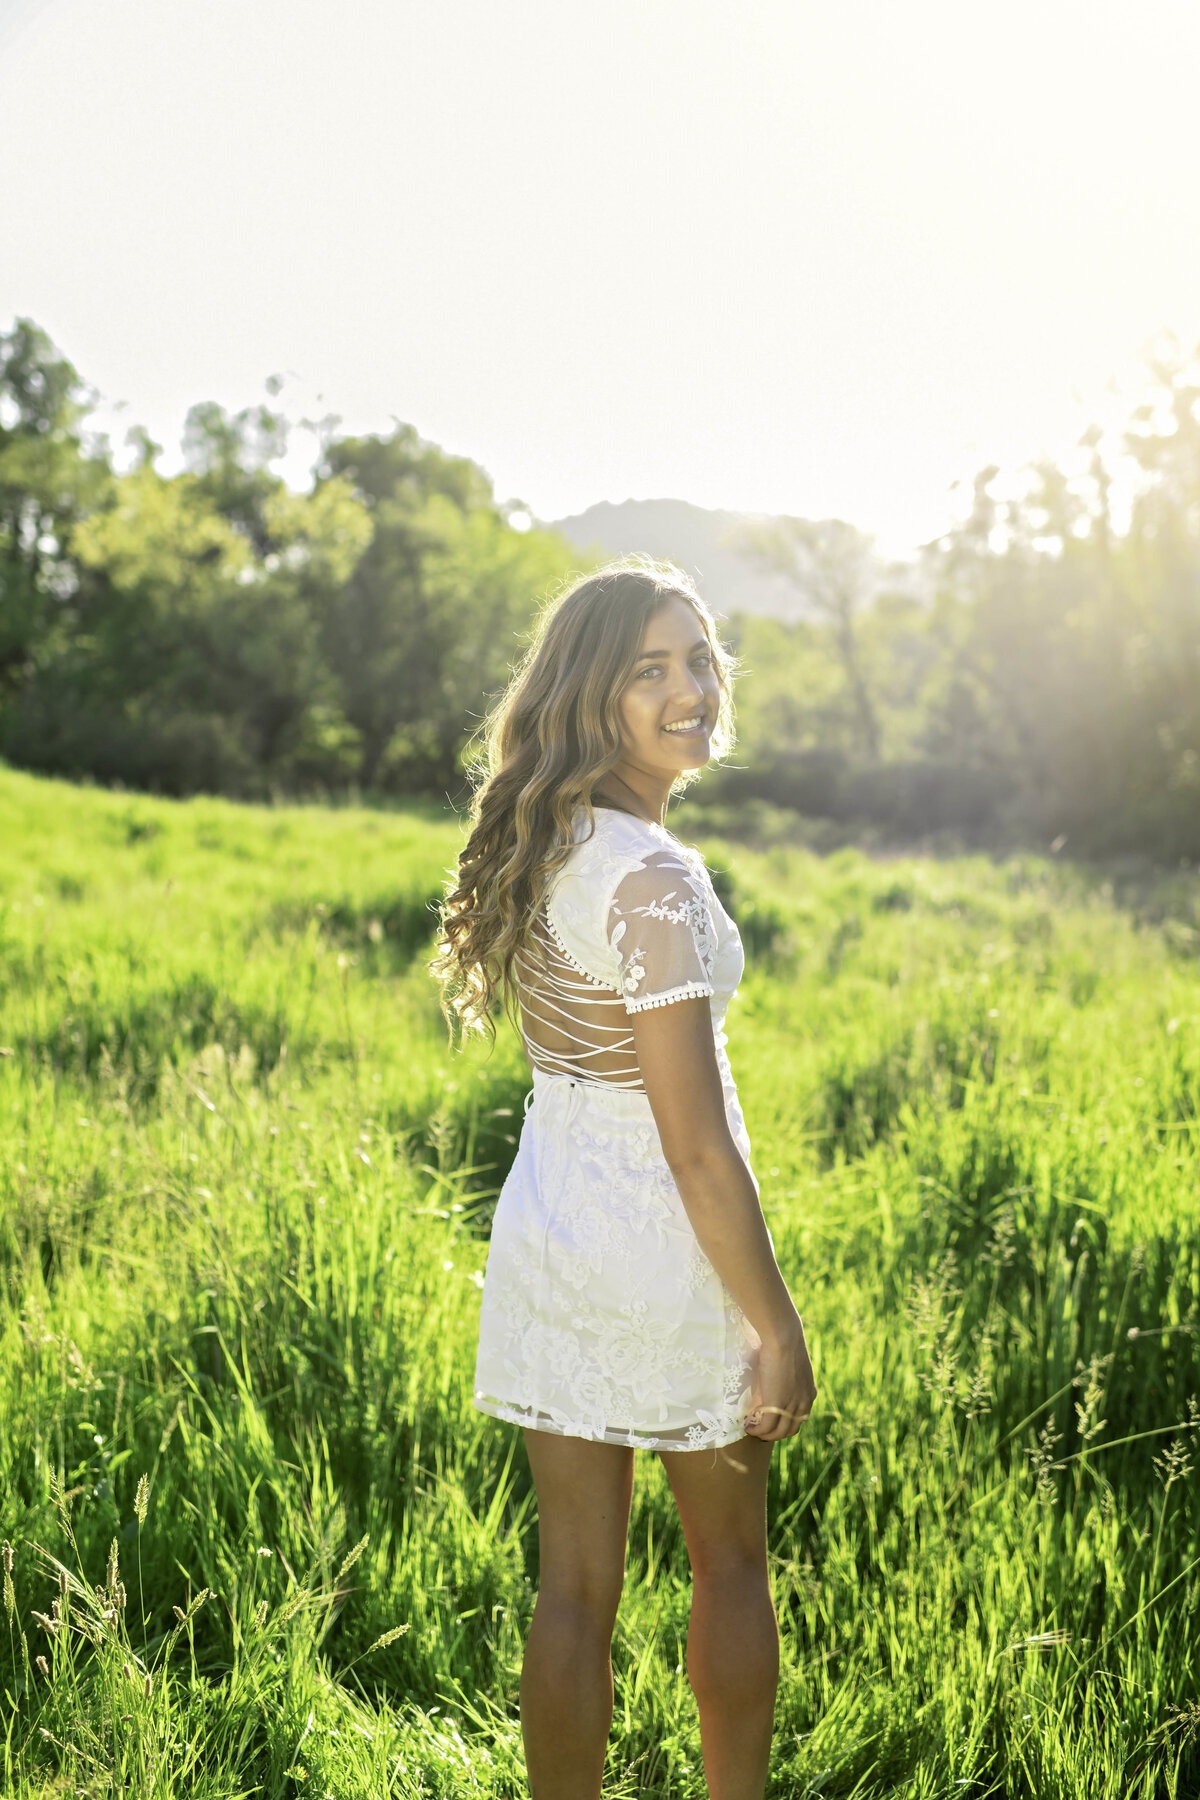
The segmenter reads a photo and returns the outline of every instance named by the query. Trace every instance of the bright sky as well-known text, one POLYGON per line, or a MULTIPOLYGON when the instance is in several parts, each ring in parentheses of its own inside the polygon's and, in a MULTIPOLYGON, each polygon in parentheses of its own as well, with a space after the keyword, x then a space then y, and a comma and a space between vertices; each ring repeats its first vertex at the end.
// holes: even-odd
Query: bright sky
POLYGON ((348 429, 386 429, 393 414, 488 468, 499 492, 549 519, 608 498, 678 496, 704 505, 849 517, 896 551, 940 530, 951 516, 950 484, 991 459, 1008 466, 1072 443, 1114 375, 1128 385, 1151 334, 1172 327, 1188 347, 1200 339, 1200 170, 1195 131, 1200 11, 1194 0, 904 0, 455 0, 0 0, 0 326, 32 314, 96 387, 174 449, 191 401, 253 402, 272 372, 289 375, 291 404, 341 413, 348 429))

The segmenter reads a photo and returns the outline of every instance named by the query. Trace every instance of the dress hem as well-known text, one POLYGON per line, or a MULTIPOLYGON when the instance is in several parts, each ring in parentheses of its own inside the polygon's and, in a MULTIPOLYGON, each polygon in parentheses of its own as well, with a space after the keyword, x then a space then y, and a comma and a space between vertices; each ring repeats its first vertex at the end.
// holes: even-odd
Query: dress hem
POLYGON ((475 1409, 483 1414, 520 1427, 580 1440, 655 1452, 686 1453, 723 1448, 740 1441, 748 1436, 743 1423, 727 1435, 713 1435, 696 1421, 705 1435, 696 1443, 665 1438, 634 1430, 597 1434, 582 1428, 571 1430, 545 1421, 536 1408, 522 1408, 474 1396, 472 1402, 475 1409), (533 1422, 540 1417, 544 1422, 533 1422))

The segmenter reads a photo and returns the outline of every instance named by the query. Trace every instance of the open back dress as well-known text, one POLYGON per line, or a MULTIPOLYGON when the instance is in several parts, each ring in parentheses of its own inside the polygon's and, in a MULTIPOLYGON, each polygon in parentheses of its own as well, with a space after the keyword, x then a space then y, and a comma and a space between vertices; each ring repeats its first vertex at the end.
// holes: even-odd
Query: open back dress
POLYGON ((664 1154, 635 1053, 629 1014, 699 996, 709 1001, 728 1125, 748 1167, 750 1146, 727 1057, 723 1018, 745 966, 738 930, 717 899, 702 858, 663 828, 620 811, 596 807, 593 828, 583 808, 576 817, 574 847, 552 880, 517 969, 523 1036, 534 1077, 516 1157, 497 1204, 483 1288, 474 1402, 481 1411, 536 1430, 650 1450, 693 1451, 728 1444, 743 1436, 757 1339, 696 1239, 664 1154))

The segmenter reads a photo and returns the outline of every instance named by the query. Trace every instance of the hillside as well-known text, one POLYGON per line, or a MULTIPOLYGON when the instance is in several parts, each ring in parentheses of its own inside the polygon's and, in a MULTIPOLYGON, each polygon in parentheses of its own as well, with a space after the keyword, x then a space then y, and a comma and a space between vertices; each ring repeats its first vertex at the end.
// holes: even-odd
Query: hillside
POLYGON ((717 614, 743 612, 792 619, 801 611, 795 592, 786 581, 763 571, 727 546, 729 532, 751 515, 723 510, 707 509, 676 499, 630 500, 621 503, 599 502, 578 515, 554 521, 552 527, 579 549, 598 549, 613 555, 641 552, 675 561, 696 580, 705 599, 717 614))

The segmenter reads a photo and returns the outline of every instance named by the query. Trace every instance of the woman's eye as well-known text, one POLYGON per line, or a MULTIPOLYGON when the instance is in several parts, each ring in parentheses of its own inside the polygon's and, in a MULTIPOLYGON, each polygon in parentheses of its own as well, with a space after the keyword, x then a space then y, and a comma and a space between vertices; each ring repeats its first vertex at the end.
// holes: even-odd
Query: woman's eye
MULTIPOLYGON (((655 664, 647 666, 638 672, 636 679, 641 680, 647 680, 661 677, 664 671, 664 666, 655 664)), ((712 667, 712 659, 710 654, 702 653, 690 660, 690 666, 705 671, 712 667)))

